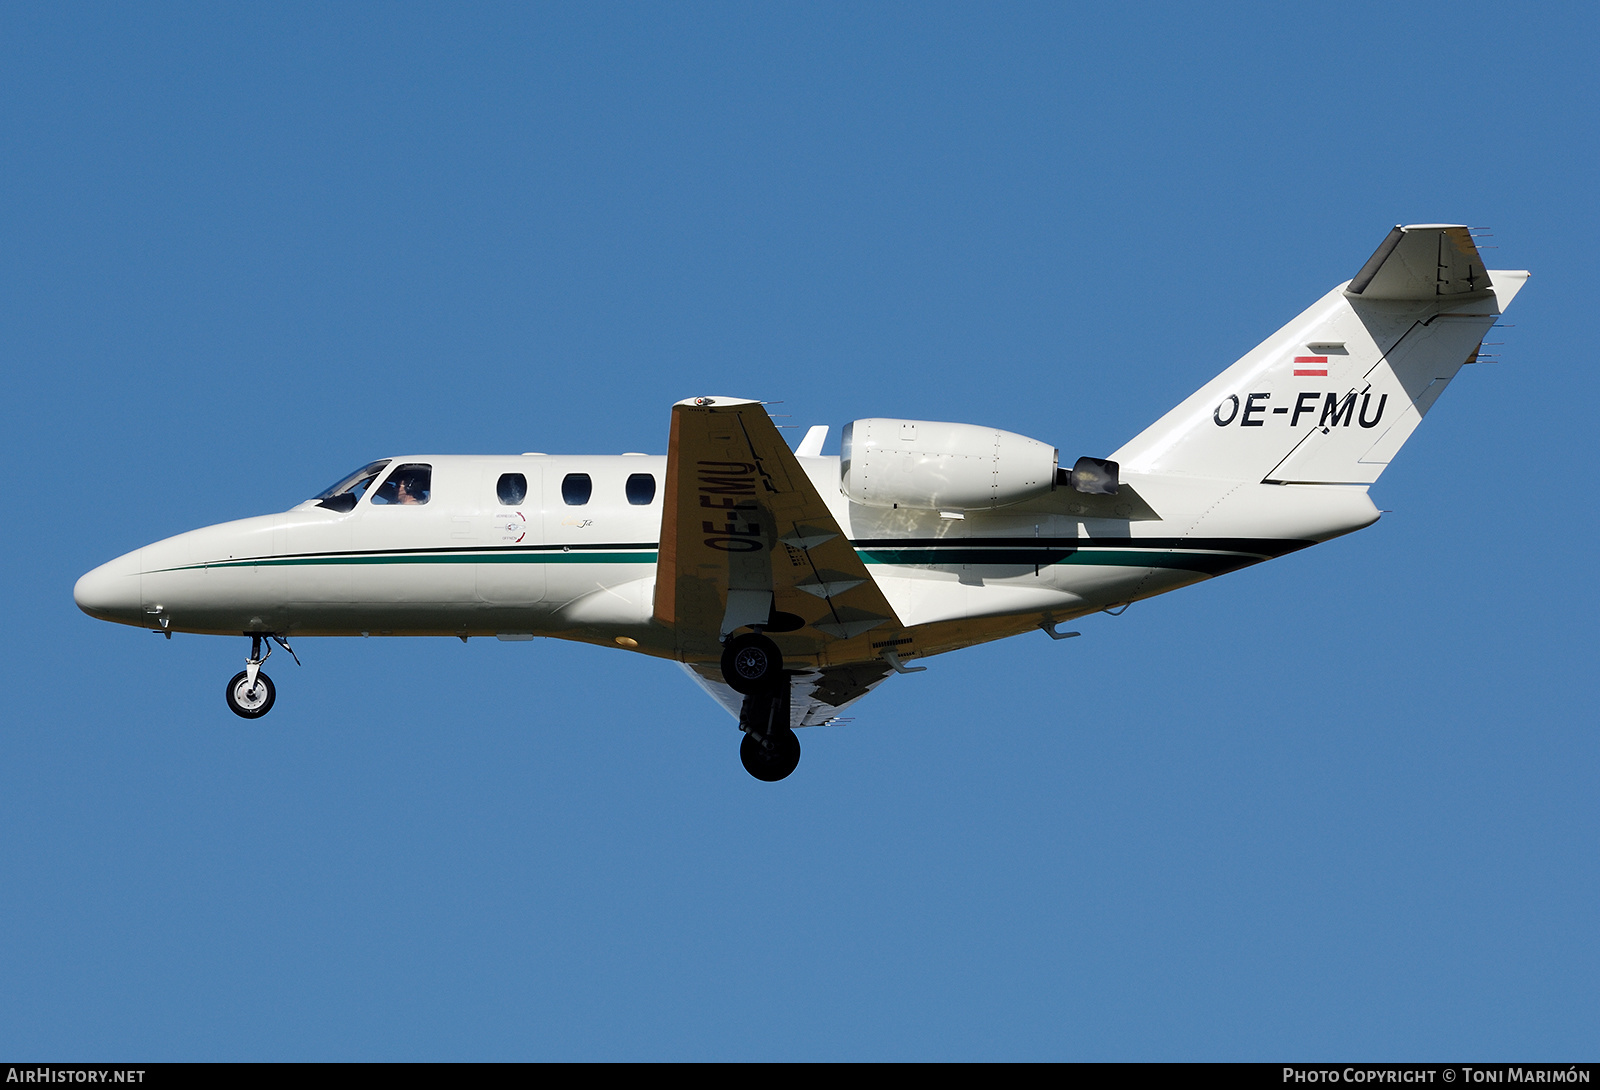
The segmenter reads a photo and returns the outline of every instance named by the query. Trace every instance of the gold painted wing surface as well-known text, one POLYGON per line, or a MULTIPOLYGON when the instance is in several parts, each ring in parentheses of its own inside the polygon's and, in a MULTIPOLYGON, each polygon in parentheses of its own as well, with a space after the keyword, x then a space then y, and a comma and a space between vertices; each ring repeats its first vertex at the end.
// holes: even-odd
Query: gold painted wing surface
POLYGON ((673 406, 655 601, 655 619, 674 630, 678 657, 687 662, 711 663, 720 657, 723 637, 747 626, 760 625, 777 642, 790 669, 882 661, 882 650, 909 643, 900 621, 761 403, 729 398, 697 398, 673 406))

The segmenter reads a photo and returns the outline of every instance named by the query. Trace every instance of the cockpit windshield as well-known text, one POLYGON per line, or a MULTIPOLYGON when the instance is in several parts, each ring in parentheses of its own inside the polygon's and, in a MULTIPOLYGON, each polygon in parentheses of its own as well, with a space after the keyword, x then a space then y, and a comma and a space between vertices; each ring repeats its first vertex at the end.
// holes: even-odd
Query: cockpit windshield
POLYGON ((369 463, 312 498, 319 506, 343 513, 351 511, 362 496, 375 480, 390 463, 389 458, 369 463))

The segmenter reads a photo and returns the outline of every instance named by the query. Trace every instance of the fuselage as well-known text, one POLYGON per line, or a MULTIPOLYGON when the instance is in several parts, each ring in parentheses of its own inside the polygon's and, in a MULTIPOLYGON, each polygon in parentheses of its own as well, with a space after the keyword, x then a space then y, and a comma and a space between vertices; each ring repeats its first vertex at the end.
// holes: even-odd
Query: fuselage
MULTIPOLYGON (((303 636, 430 635, 567 638, 676 658, 672 633, 655 619, 655 581, 667 458, 657 456, 402 456, 387 459, 357 497, 307 501, 286 512, 219 524, 157 541, 85 574, 74 592, 79 606, 97 618, 169 632, 303 636), (425 496, 408 496, 394 484, 403 471, 424 471, 425 496)), ((920 653, 936 653, 1105 609, 1240 568, 1369 525, 1378 515, 1362 486, 1277 485, 1181 476, 1129 475, 1117 496, 1085 496, 1063 487, 1033 500, 989 511, 948 512, 854 504, 841 493, 838 457, 801 457, 801 465, 906 627, 918 629, 920 653)))

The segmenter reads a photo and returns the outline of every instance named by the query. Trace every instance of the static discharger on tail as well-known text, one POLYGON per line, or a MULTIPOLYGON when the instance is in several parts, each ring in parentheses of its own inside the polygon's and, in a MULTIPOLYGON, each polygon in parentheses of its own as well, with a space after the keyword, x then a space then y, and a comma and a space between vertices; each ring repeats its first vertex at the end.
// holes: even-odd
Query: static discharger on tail
POLYGON ((860 419, 844 426, 839 457, 821 456, 827 428, 815 426, 792 452, 759 401, 701 396, 673 405, 667 456, 403 456, 373 461, 291 511, 198 529, 134 550, 80 578, 74 598, 89 616, 164 632, 245 635, 252 644, 246 666, 225 688, 228 707, 246 719, 266 715, 276 698, 262 661, 300 637, 436 635, 571 639, 676 660, 739 721, 743 764, 759 780, 781 780, 798 765, 797 729, 828 723, 892 674, 918 672, 932 655, 1038 629, 1063 640, 1058 625, 1257 563, 1366 527, 1379 515, 1366 493, 1526 281, 1527 272, 1486 270, 1464 226, 1397 226, 1361 270, 1107 458, 1081 457, 1064 467, 1053 445, 992 427, 916 420, 860 419))

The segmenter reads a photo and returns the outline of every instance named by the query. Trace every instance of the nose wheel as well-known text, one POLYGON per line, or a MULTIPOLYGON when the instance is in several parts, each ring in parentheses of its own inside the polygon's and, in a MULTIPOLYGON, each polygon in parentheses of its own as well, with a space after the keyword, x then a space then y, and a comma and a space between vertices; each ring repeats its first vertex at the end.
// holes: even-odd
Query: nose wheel
POLYGON ((288 642, 281 637, 272 634, 264 645, 261 634, 251 633, 252 649, 245 668, 228 682, 225 692, 225 698, 229 709, 242 718, 256 719, 268 714, 275 701, 275 687, 269 676, 259 669, 265 659, 271 655, 274 641, 288 651, 298 664, 298 659, 288 642))
POLYGON ((228 683, 225 695, 228 708, 238 716, 248 719, 255 719, 265 715, 271 708, 275 700, 275 687, 269 676, 258 670, 254 679, 250 679, 248 671, 241 671, 228 683))

